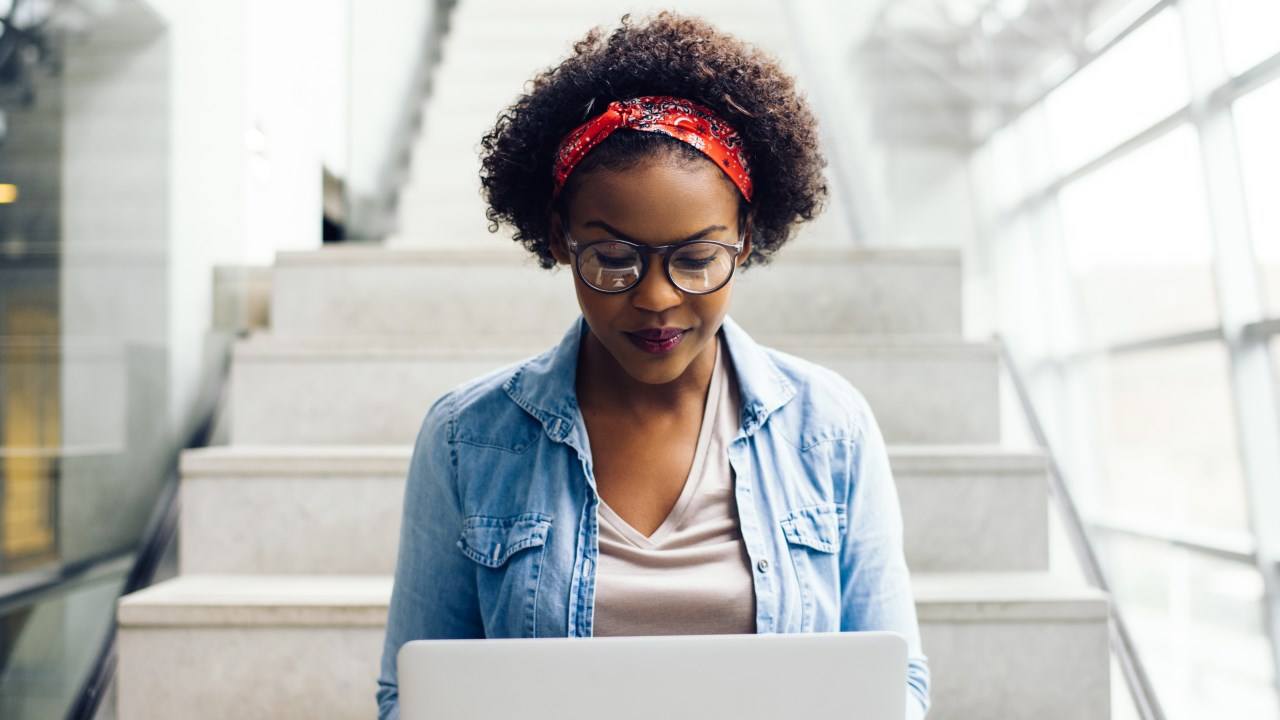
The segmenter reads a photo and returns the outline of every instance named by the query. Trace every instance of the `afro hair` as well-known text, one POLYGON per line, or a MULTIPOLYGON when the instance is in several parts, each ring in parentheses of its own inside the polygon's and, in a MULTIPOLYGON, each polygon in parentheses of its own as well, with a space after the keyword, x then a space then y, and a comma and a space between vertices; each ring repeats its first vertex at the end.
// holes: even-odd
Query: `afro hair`
MULTIPOLYGON (((742 137, 755 191, 748 212, 752 229, 751 253, 743 267, 764 262, 789 239, 797 224, 813 219, 822 210, 827 194, 815 117, 792 79, 771 56, 698 18, 663 12, 637 23, 627 14, 607 38, 597 26, 574 44, 571 56, 536 75, 481 141, 481 179, 491 233, 504 224, 514 227, 514 240, 538 256, 543 268, 556 265, 550 250, 550 216, 554 210, 552 168, 556 148, 566 134, 611 102, 646 95, 673 95, 706 105, 735 128, 742 137)), ((559 198, 563 201, 572 194, 575 178, 601 166, 620 170, 661 152, 676 157, 701 157, 696 150, 664 135, 619 130, 590 152, 574 171, 559 198)))

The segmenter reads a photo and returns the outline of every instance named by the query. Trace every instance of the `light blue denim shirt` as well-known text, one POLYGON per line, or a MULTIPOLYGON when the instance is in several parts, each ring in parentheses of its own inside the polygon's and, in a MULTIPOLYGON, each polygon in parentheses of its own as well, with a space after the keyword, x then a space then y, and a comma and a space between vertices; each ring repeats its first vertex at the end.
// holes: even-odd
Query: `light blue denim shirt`
MULTIPOLYGON (((591 636, 598 551, 598 504, 590 445, 574 391, 579 347, 588 326, 580 315, 559 344, 540 355, 466 383, 438 399, 428 410, 415 444, 405 490, 401 535, 377 695, 380 719, 399 717, 396 653, 410 639, 591 636)), ((922 648, 903 546, 901 513, 882 435, 864 397, 841 376, 821 366, 760 345, 727 315, 721 329, 739 383, 742 425, 729 450, 742 535, 754 575, 757 633, 891 630, 908 640, 907 718, 922 718, 929 705, 929 669, 922 648)))

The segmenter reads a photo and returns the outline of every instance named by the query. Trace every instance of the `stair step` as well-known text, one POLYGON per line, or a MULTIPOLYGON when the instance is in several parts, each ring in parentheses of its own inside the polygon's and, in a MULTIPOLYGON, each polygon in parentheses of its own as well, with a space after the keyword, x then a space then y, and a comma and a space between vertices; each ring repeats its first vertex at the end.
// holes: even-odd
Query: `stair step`
MULTIPOLYGON (((506 239, 510 233, 505 228, 494 237, 487 231, 486 205, 480 189, 478 155, 473 146, 493 122, 481 116, 476 119, 466 138, 441 141, 455 147, 442 151, 430 142, 416 154, 407 181, 400 194, 398 208, 399 217, 398 234, 405 240, 397 244, 402 247, 475 249, 493 245, 498 238, 506 239), (459 181, 453 171, 441 173, 438 168, 470 168, 462 175, 473 180, 459 181)), ((815 236, 823 236, 847 249, 851 245, 849 232, 845 226, 840 207, 835 202, 813 220, 797 227, 785 253, 807 247, 815 236)), ((835 178, 828 178, 829 183, 836 184, 835 178)))
POLYGON ((930 661, 932 707, 929 720, 969 720, 973 718, 1029 718, 1061 720, 1105 719, 1110 717, 1109 604, 1104 593, 1049 574, 966 573, 953 575, 914 575, 913 583, 923 648, 930 661))
POLYGON ((173 718, 279 718, 370 718, 377 712, 374 695, 391 581, 386 577, 265 577, 183 576, 122 598, 118 611, 117 716, 134 720, 173 718))
POLYGON ((411 450, 410 446, 377 447, 272 447, 228 446, 183 452, 181 463, 182 491, 178 555, 181 573, 386 575, 394 571, 405 481, 411 450))
POLYGON ((915 572, 979 572, 1040 571, 1049 569, 1049 511, 1047 459, 1038 451, 1020 451, 994 446, 954 446, 890 445, 890 458, 904 521, 904 545, 910 568, 915 572))
MULTIPOLYGON (((412 447, 406 446, 297 447, 228 446, 187 451, 182 458, 182 499, 179 539, 180 568, 183 573, 284 574, 386 574, 394 571, 403 493, 412 447)), ((1048 566, 1048 521, 1046 467, 1042 455, 994 448, 891 446, 890 452, 904 520, 904 544, 909 567, 916 572, 1047 570, 1048 566)))
MULTIPOLYGON (((246 444, 388 444, 412 442, 425 411, 436 398, 460 384, 542 352, 555 344, 551 337, 486 338, 474 340, 444 332, 437 338, 293 338, 260 334, 238 343, 233 353, 231 425, 232 442, 246 444)), ((1000 437, 997 347, 989 343, 787 335, 774 338, 755 336, 760 343, 811 360, 839 372, 864 393, 875 412, 885 437, 892 443, 996 443, 1000 437)))
POLYGON ((392 579, 390 575, 209 575, 183 574, 177 578, 160 583, 121 599, 117 618, 121 627, 364 627, 381 629, 385 624, 392 579))
MULTIPOLYGON (((281 336, 457 335, 503 335, 516 326, 531 335, 558 338, 579 311, 568 268, 546 271, 538 267, 532 255, 513 243, 486 238, 495 243, 493 250, 421 250, 348 247, 280 253, 277 258, 272 297, 272 331, 281 336)), ((731 313, 748 331, 761 334, 818 333, 906 334, 958 338, 961 333, 961 263, 958 249, 852 249, 788 247, 769 266, 748 269, 735 279, 731 313)))
MULTIPOLYGON (((572 45, 594 26, 615 27, 625 11, 639 17, 668 7, 661 2, 578 3, 556 7, 496 5, 483 2, 462 3, 453 11, 432 93, 425 106, 423 130, 411 151, 411 180, 401 198, 420 195, 424 200, 400 203, 398 235, 402 244, 434 245, 436 223, 450 224, 470 217, 470 205, 453 205, 443 196, 421 187, 423 179, 440 175, 431 169, 449 167, 448 177, 458 178, 458 168, 476 168, 475 151, 480 137, 492 127, 498 113, 516 99, 530 78, 572 54, 572 45)), ((730 2, 715 1, 681 5, 680 12, 702 16, 718 27, 774 55, 783 67, 804 81, 785 7, 761 0, 730 2)))
MULTIPOLYGON (((372 715, 386 610, 392 583, 390 577, 188 575, 127 595, 119 604, 119 715, 135 719, 183 717, 362 718, 372 715)), ((1107 717, 1109 701, 1106 595, 1045 573, 915 575, 913 583, 924 648, 932 669, 932 718, 1031 717, 1053 720, 1094 720, 1107 717)))
MULTIPOLYGON (((510 230, 504 226, 496 233, 488 232, 488 221, 485 215, 486 206, 478 195, 469 196, 461 189, 455 187, 449 199, 436 197, 429 201, 418 202, 411 194, 401 198, 401 214, 396 239, 387 243, 388 247, 475 250, 482 248, 502 248, 512 244, 510 230)), ((816 246, 848 248, 850 235, 837 211, 833 207, 810 222, 796 228, 794 235, 788 244, 788 253, 816 246)))
MULTIPOLYGON (((518 92, 524 81, 546 68, 554 65, 572 54, 572 45, 586 33, 592 21, 574 22, 569 26, 536 21, 529 27, 514 31, 508 28, 461 29, 446 47, 439 69, 441 78, 460 83, 471 81, 490 82, 496 77, 510 80, 512 89, 518 92), (528 38, 537 38, 532 42, 527 42, 528 38)), ((731 29, 721 22, 717 24, 780 58, 792 55, 790 38, 785 29, 771 29, 758 22, 733 24, 737 27, 731 29)), ((609 22, 610 16, 602 16, 601 22, 609 22)))
MULTIPOLYGON (((607 32, 619 23, 623 13, 629 12, 636 18, 669 8, 670 4, 645 0, 640 2, 580 3, 565 5, 538 4, 521 7, 508 4, 462 4, 451 18, 451 31, 467 39, 501 37, 520 39, 519 30, 527 30, 524 37, 537 38, 563 36, 574 39, 581 37, 592 25, 603 24, 607 32)), ((758 35, 772 36, 785 32, 783 12, 778 4, 758 2, 682 3, 679 9, 681 13, 704 17, 722 30, 742 35, 750 41, 758 35)), ((506 49, 519 47, 514 43, 495 48, 506 49)), ((475 54, 474 46, 461 46, 475 54)))

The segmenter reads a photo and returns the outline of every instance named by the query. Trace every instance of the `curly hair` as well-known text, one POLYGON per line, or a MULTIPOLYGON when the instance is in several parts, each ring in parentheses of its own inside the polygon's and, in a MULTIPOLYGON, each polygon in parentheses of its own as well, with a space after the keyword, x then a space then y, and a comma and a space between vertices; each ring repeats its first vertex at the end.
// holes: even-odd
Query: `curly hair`
MULTIPOLYGON (((698 102, 712 109, 740 133, 750 162, 755 194, 747 210, 753 231, 750 255, 743 266, 767 263, 771 255, 789 239, 797 224, 813 219, 823 208, 827 194, 815 117, 792 79, 771 56, 700 19, 664 11, 637 24, 628 14, 607 38, 597 26, 574 45, 570 57, 536 75, 481 141, 481 179, 490 233, 505 223, 515 228, 514 240, 539 257, 540 266, 550 268, 556 265, 550 250, 549 219, 554 209, 552 162, 558 143, 567 133, 613 101, 646 95, 673 95, 698 102)), ((562 202, 573 194, 575 178, 597 167, 624 169, 662 152, 676 158, 702 157, 695 149, 664 135, 621 129, 592 150, 576 169, 560 196, 562 202)))

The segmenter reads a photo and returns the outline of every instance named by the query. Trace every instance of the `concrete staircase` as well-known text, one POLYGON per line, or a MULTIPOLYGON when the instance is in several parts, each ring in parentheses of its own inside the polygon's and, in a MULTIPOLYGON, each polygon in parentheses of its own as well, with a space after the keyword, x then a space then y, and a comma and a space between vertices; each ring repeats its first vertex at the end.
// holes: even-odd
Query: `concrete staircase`
MULTIPOLYGON (((399 232, 389 244, 415 246, 428 237, 434 246, 472 247, 487 234, 483 203, 480 196, 478 151, 480 139, 493 125, 501 111, 514 100, 534 73, 559 62, 592 25, 614 28, 626 11, 638 16, 668 8, 705 17, 721 29, 742 37, 773 53, 794 76, 804 74, 784 3, 773 0, 695 0, 673 3, 656 0, 558 0, 554 3, 514 3, 503 0, 462 0, 453 13, 433 91, 423 113, 423 132, 413 153, 409 180, 399 196, 399 232)), ((833 208, 804 230, 805 245, 847 246, 848 235, 838 208, 833 208)), ((840 197, 838 177, 828 177, 834 197, 840 197)))
MULTIPOLYGON (((493 260, 449 251, 386 249, 282 255, 274 279, 270 331, 242 340, 234 352, 230 445, 184 455, 179 578, 128 597, 120 604, 120 711, 123 717, 366 717, 374 713, 373 694, 412 434, 433 397, 467 377, 500 368, 552 343, 550 316, 572 321, 562 297, 572 297, 571 278, 526 264, 526 280, 509 284, 526 302, 497 327, 525 327, 521 337, 468 333, 462 326, 434 335, 384 335, 395 325, 426 327, 417 307, 446 319, 452 303, 466 304, 471 274, 493 260), (395 277, 465 260, 474 272, 413 285, 395 277), (561 282, 562 296, 537 291, 542 282, 561 282), (308 298, 327 313, 301 312, 308 298)), ((996 357, 989 344, 963 341, 956 313, 957 282, 924 283, 926 277, 958 277, 960 258, 954 252, 891 253, 846 254, 835 268, 877 280, 836 285, 825 300, 851 309, 843 315, 810 314, 805 334, 782 333, 781 319, 805 306, 758 303, 746 289, 736 293, 731 315, 759 339, 835 367, 866 392, 885 429, 904 515, 906 552, 913 575, 924 645, 933 673, 934 718, 1100 718, 1109 715, 1107 600, 1097 592, 1049 572, 1049 520, 1045 460, 1039 454, 1000 447, 996 357), (883 275, 914 291, 876 308, 867 291, 883 275)), ((759 272, 754 287, 804 269, 785 256, 759 272)))
MULTIPOLYGON (((411 439, 432 399, 463 380, 508 366, 555 343, 577 315, 569 274, 543 271, 504 239, 486 235, 480 201, 450 187, 431 188, 431 167, 451 167, 449 177, 469 177, 467 154, 434 134, 455 122, 477 140, 491 117, 486 98, 502 103, 537 62, 552 63, 560 46, 523 48, 524 33, 578 33, 594 11, 578 0, 560 9, 522 16, 512 3, 462 2, 414 165, 423 169, 406 190, 401 235, 385 248, 349 248, 282 254, 273 269, 269 330, 240 341, 233 353, 230 445, 184 454, 178 578, 125 597, 119 607, 119 711, 121 718, 371 718, 411 439), (508 60, 519 79, 501 75, 508 60)), ((1110 716, 1107 597, 1049 569, 1050 532, 1045 459, 1038 453, 1001 446, 997 355, 990 343, 965 341, 960 326, 960 255, 950 250, 849 250, 830 225, 807 231, 771 265, 740 276, 729 313, 758 341, 817 361, 841 372, 867 395, 890 444, 925 652, 930 659, 934 719, 1015 718, 1094 720, 1110 716)), ((774 4, 705 0, 710 16, 746 6, 732 17, 746 35, 785 45, 774 4)))

